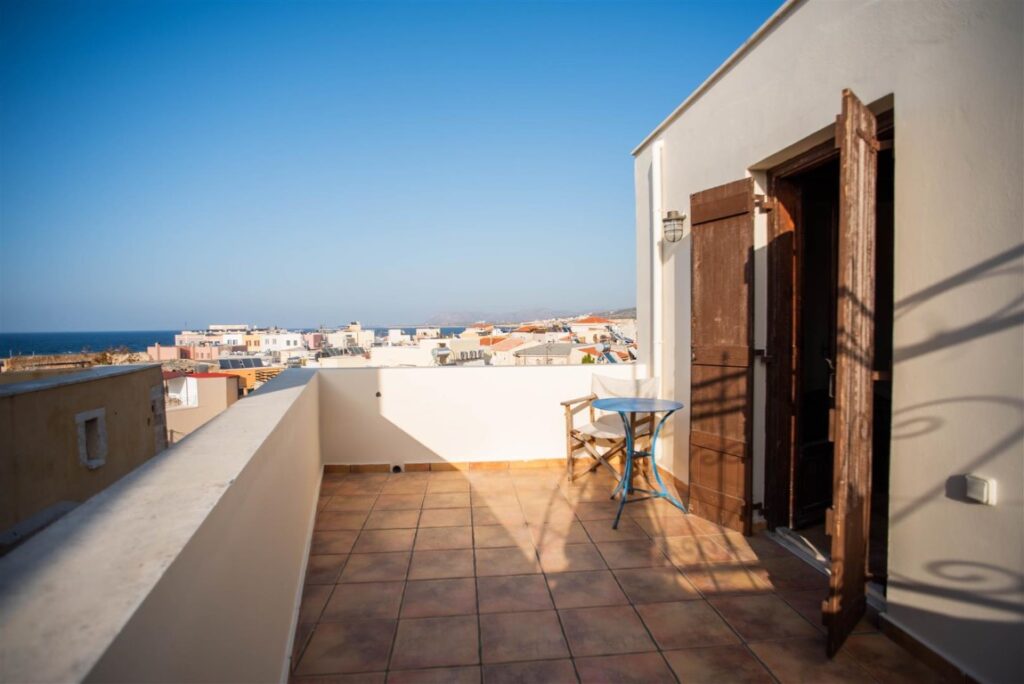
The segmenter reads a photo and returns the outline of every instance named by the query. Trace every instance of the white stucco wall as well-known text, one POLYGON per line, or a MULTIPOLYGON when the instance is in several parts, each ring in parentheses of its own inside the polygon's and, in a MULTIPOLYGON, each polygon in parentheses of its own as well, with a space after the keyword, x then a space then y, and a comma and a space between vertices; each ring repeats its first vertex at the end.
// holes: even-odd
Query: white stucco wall
POLYGON ((621 378, 642 377, 643 368, 634 364, 608 366, 400 368, 321 369, 321 442, 325 464, 351 464, 464 461, 502 461, 565 458, 564 414, 558 402, 590 394, 592 374, 621 378))
MULTIPOLYGON (((663 209, 689 213, 689 194, 749 175, 755 176, 828 136, 839 109, 841 89, 849 87, 867 104, 893 95, 895 128, 895 351, 888 602, 889 618, 983 681, 1024 678, 1024 628, 1024 506, 1024 331, 1022 327, 1024 187, 1024 4, 1016 1, 932 2, 806 0, 796 4, 636 153, 638 308, 642 360, 650 361, 651 280, 651 142, 663 141, 663 209), (947 479, 969 471, 999 480, 1001 501, 994 507, 971 505, 946 496, 947 479)), ((689 403, 690 249, 688 237, 667 249, 663 281, 666 338, 664 342, 665 394, 689 403)), ((686 438, 673 442, 670 466, 680 479, 688 479, 686 438)), ((764 288, 764 231, 755 230, 757 288, 764 288)), ((763 476, 763 420, 758 416, 755 439, 755 480, 763 476)), ((764 292, 757 297, 757 335, 765 333, 764 292)), ((688 435, 688 417, 683 413, 674 424, 674 435, 688 435)), ((758 392, 763 393, 763 375, 758 371, 758 392)), ((755 406, 763 415, 763 396, 755 406)))
POLYGON ((188 440, 161 453, 0 560, 0 682, 202 682, 284 682, 321 477, 316 372, 290 369, 198 430, 188 440))

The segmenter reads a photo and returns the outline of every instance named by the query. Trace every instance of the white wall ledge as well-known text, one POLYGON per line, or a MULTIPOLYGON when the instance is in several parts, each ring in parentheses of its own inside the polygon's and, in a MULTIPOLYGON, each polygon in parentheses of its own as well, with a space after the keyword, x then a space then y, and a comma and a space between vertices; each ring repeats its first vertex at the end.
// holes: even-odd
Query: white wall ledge
POLYGON ((0 682, 64 682, 84 680, 163 578, 236 481, 315 378, 315 371, 291 370, 207 424, 182 443, 163 452, 82 505, 0 560, 0 682))

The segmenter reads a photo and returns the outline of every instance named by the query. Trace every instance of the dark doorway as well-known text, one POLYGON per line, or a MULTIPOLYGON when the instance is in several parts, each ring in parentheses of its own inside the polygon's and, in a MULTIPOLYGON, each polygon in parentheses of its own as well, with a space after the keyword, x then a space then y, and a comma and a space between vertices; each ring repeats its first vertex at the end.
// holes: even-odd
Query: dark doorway
MULTIPOLYGON (((769 354, 776 368, 768 370, 770 407, 766 483, 777 491, 766 493, 770 509, 767 515, 770 527, 786 527, 796 532, 823 557, 829 558, 831 545, 826 534, 825 518, 833 502, 835 375, 837 316, 839 201, 839 158, 831 142, 774 171, 770 182, 776 202, 775 232, 769 254, 769 354)), ((869 568, 873 580, 884 583, 887 563, 888 502, 891 425, 893 298, 894 159, 891 117, 880 117, 876 213, 877 246, 875 267, 876 289, 874 306, 873 427, 869 568)))

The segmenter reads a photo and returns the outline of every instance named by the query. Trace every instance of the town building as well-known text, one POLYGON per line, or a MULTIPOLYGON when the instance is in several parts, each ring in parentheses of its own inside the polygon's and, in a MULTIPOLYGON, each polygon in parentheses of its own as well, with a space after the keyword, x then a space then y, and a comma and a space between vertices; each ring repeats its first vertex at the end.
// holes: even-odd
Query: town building
POLYGON ((160 369, 158 365, 120 365, 69 371, 10 372, 0 375, 0 555, 116 481, 164 449, 167 443, 163 390, 160 369))
POLYGON ((166 407, 166 421, 169 443, 176 443, 234 404, 242 395, 239 376, 223 372, 189 373, 174 371, 163 371, 166 407))

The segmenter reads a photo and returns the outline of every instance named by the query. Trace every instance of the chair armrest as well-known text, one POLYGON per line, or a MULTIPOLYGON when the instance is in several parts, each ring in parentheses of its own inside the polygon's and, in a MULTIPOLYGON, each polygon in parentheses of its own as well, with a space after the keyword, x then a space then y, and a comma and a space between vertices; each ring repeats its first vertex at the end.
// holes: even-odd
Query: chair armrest
POLYGON ((573 404, 589 402, 595 400, 598 396, 595 394, 590 394, 590 395, 560 402, 561 405, 567 407, 573 405, 573 404))

